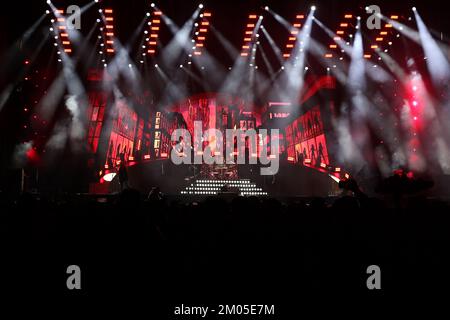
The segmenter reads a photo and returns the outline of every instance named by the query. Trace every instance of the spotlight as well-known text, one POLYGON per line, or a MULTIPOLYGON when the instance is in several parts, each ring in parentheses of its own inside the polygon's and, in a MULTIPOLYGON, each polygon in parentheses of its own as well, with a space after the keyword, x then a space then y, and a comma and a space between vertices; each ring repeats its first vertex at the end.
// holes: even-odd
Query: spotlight
POLYGON ((155 64, 155 68, 158 68, 158 64, 155 64))
POLYGON ((48 29, 51 31, 55 30, 51 27, 48 29))
POLYGON ((49 4, 52 2, 49 0, 47 0, 46 3, 49 4))
POLYGON ((104 11, 101 9, 99 9, 98 12, 101 13, 104 11))
POLYGON ((183 65, 182 64, 178 67, 183 68, 183 65))
POLYGON ((201 9, 204 7, 203 4, 200 4, 199 7, 201 9))
POLYGON ((412 7, 412 10, 415 11, 417 10, 416 7, 412 7))
POLYGON ((105 69, 107 66, 106 62, 104 65, 105 69))
POLYGON ((328 73, 330 70, 330 68, 328 67, 326 69, 328 73))
POLYGON ((98 3, 100 1, 98 0, 94 0, 95 3, 98 3))
POLYGON ((262 21, 263 17, 262 14, 261 16, 260 14, 259 19, 261 19, 262 21))
POLYGON ((155 4, 153 3, 151 3, 151 7, 155 7, 155 4))
POLYGON ((148 13, 147 11, 146 16, 149 17, 150 15, 149 11, 148 13))
POLYGON ((269 7, 267 6, 266 5, 264 9, 267 11, 269 11, 269 7))
POLYGON ((96 19, 96 22, 99 23, 102 21, 100 19, 96 19))
POLYGON ((129 66, 127 67, 132 68, 132 65, 130 64, 127 65, 129 66))
POLYGON ((48 10, 45 11, 47 15, 48 14, 51 12, 48 10))
POLYGON ((361 17, 359 16, 358 15, 357 20, 361 20, 361 17))
POLYGON ((314 11, 316 10, 316 6, 311 6, 311 10, 314 11))

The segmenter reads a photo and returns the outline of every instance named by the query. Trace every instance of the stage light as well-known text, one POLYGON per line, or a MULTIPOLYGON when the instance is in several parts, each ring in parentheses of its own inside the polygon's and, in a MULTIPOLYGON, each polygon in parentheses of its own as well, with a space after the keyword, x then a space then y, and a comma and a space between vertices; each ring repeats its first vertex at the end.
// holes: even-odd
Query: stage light
POLYGON ((415 11, 417 10, 416 7, 412 7, 412 10, 415 11))
POLYGON ((148 13, 147 11, 146 16, 149 17, 150 15, 149 11, 148 13))
POLYGON ((316 10, 316 6, 311 6, 311 10, 314 11, 316 10))
POLYGON ((106 182, 111 182, 113 180, 117 173, 113 172, 109 173, 108 173, 103 176, 103 180, 108 181, 106 182))
POLYGON ((158 64, 155 64, 155 68, 158 68, 159 67, 158 64))
POLYGON ((265 6, 265 10, 268 11, 269 11, 269 7, 267 6, 265 6))
POLYGON ((46 14, 50 14, 50 11, 48 10, 46 10, 46 14))
POLYGON ((49 0, 47 0, 46 3, 49 4, 52 2, 49 0))
POLYGON ((201 9, 204 7, 203 4, 200 4, 199 7, 201 9))
POLYGON ((155 4, 153 3, 151 3, 151 7, 155 7, 155 4))
POLYGON ((54 31, 54 30, 51 26, 49 29, 50 31, 54 31))

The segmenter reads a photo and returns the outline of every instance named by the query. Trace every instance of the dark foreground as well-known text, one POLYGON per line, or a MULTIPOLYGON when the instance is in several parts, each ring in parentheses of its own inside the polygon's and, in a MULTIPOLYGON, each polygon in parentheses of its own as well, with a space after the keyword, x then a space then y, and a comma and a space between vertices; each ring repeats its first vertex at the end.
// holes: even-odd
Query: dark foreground
POLYGON ((2 290, 10 300, 48 298, 51 302, 61 299, 70 304, 97 301, 102 298, 131 299, 137 304, 141 302, 156 319, 201 319, 197 317, 177 317, 173 315, 176 305, 261 304, 275 305, 277 317, 245 317, 241 319, 286 319, 310 300, 323 301, 347 297, 376 301, 408 295, 419 297, 446 291, 448 283, 449 206, 447 202, 417 197, 402 201, 402 208, 392 209, 383 200, 346 197, 335 200, 317 199, 307 202, 299 200, 286 205, 274 199, 238 198, 228 201, 215 196, 200 203, 182 204, 153 196, 144 200, 137 191, 127 190, 120 195, 104 202, 93 199, 68 198, 50 201, 25 195, 16 203, 3 198, 1 218, 2 290), (78 265, 81 270, 81 290, 69 290, 66 285, 69 265, 78 265), (381 290, 368 290, 366 283, 370 264, 381 268, 381 290))

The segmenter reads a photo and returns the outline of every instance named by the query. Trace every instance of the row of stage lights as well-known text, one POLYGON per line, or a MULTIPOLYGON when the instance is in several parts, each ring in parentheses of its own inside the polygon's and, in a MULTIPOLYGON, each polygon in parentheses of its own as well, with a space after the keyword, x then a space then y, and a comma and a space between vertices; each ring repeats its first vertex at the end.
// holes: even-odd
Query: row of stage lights
MULTIPOLYGON (((102 19, 97 19, 97 23, 103 20, 104 24, 100 29, 103 33, 103 37, 102 50, 99 51, 102 55, 106 53, 108 55, 114 54, 114 23, 113 10, 110 8, 104 10, 99 9, 102 19)), ((162 12, 156 8, 155 3, 150 4, 153 9, 152 13, 148 12, 147 15, 152 20, 148 22, 150 34, 146 29, 145 31, 148 50, 141 55, 148 54, 154 56, 157 52, 159 32, 161 27, 161 20, 162 12)), ((193 44, 192 52, 189 56, 189 60, 188 65, 192 63, 192 56, 201 56, 205 45, 206 36, 211 22, 207 19, 212 16, 211 12, 205 12, 200 14, 201 22, 196 24, 195 36, 192 40, 193 44)), ((254 14, 249 14, 241 52, 241 56, 246 57, 250 55, 250 51, 259 35, 256 30, 258 15, 254 14)), ((71 44, 65 23, 64 10, 60 9, 55 12, 58 29, 62 47, 64 52, 68 54, 72 53, 71 44)), ((290 33, 283 55, 284 58, 289 58, 297 40, 298 34, 302 25, 302 21, 306 16, 303 14, 297 14, 290 33)), ((355 17, 351 14, 344 14, 344 21, 339 24, 339 28, 336 32, 333 43, 329 45, 329 49, 339 50, 337 43, 342 40, 345 35, 348 28, 353 25, 351 20, 355 17)), ((393 27, 391 23, 386 23, 375 40, 376 44, 373 44, 369 47, 374 50, 379 50, 383 43, 387 39, 389 32, 393 27)), ((326 52, 323 57, 330 59, 336 56, 333 52, 326 52)), ((372 58, 372 54, 366 52, 363 57, 367 59, 372 58)), ((398 20, 399 15, 390 15, 391 20, 398 20)), ((105 57, 102 61, 105 67, 107 66, 105 57)), ((311 10, 315 11, 316 7, 312 5, 311 10)), ((202 9, 204 7, 201 3, 198 8, 202 9)), ((264 10, 269 11, 269 7, 266 6, 264 10)), ((392 41, 388 41, 388 45, 392 45, 392 41)), ((347 34, 352 39, 352 33, 347 34)), ((51 0, 46 2, 51 5, 51 0)), ((350 41, 345 43, 350 46, 350 41)), ((388 48, 383 51, 388 53, 388 48)), ((338 60, 343 60, 342 55, 338 60)), ((45 13, 50 14, 49 9, 45 13)), ((55 40, 59 39, 55 34, 55 40)), ((416 11, 415 6, 412 11, 416 11)), ((52 23, 56 20, 52 18, 52 23)), ((57 41, 54 46, 58 46, 57 41)), ((61 63, 61 58, 57 60, 61 63)), ((180 64, 180 69, 184 66, 180 64)), ((326 69, 330 72, 330 67, 326 69)), ((54 31, 53 27, 49 30, 54 31)), ((263 18, 262 14, 259 19, 263 18)), ((401 36, 397 33, 397 37, 401 36)), ((381 56, 377 59, 381 60, 381 56)))
POLYGON ((152 2, 151 7, 154 9, 152 13, 148 12, 145 14, 151 19, 148 23, 150 34, 148 35, 148 31, 144 31, 144 33, 148 36, 146 39, 148 47, 147 52, 148 55, 154 56, 156 55, 158 44, 158 40, 161 27, 161 23, 162 11, 155 9, 155 6, 152 2))
POLYGON ((181 195, 216 195, 220 192, 221 188, 225 185, 232 187, 238 188, 240 195, 245 196, 253 195, 258 196, 268 196, 267 192, 262 191, 262 188, 258 188, 254 183, 251 183, 249 179, 244 179, 240 180, 198 180, 192 184, 183 191, 181 191, 181 195))
MULTIPOLYGON (((54 12, 54 17, 49 21, 53 24, 49 29, 54 35, 54 46, 59 47, 57 51, 58 58, 58 62, 62 62, 61 56, 61 50, 66 54, 70 55, 72 53, 72 49, 71 42, 69 36, 63 9, 56 9, 54 12)), ((45 13, 50 14, 49 9, 45 13)))
MULTIPOLYGON (((256 41, 259 36, 257 32, 258 16, 255 14, 250 14, 248 17, 248 21, 246 27, 243 44, 242 46, 241 55, 242 57, 246 57, 250 55, 250 51, 254 45, 255 39, 256 41)), ((259 19, 263 19, 263 16, 259 16, 259 19)))
POLYGON ((290 58, 292 52, 296 44, 298 35, 303 24, 302 23, 305 17, 304 14, 297 14, 295 20, 295 21, 290 31, 290 36, 289 34, 288 42, 286 45, 285 50, 286 50, 284 54, 283 55, 284 58, 290 58))
MULTIPOLYGON (((207 190, 209 191, 201 191, 195 192, 185 191, 181 191, 181 194, 184 195, 217 195, 218 193, 218 192, 211 190, 207 190)), ((266 196, 268 195, 267 192, 240 192, 240 195, 243 196, 266 196)))

